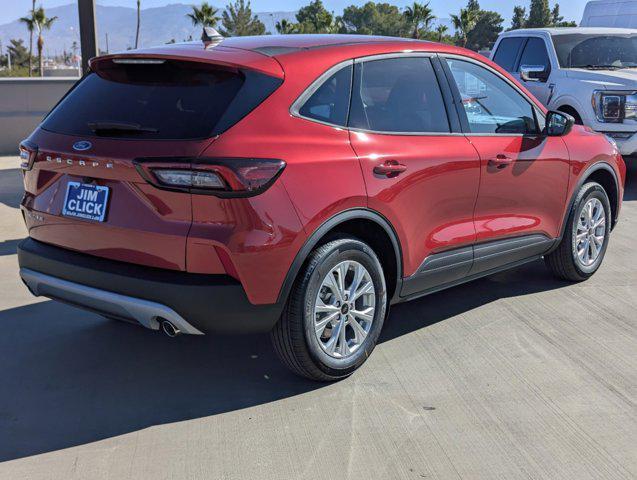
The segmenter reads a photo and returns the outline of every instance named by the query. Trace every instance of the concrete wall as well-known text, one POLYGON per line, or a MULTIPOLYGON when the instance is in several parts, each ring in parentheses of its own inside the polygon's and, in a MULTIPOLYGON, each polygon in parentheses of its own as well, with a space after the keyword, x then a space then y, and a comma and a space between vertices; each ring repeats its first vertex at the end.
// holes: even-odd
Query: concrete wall
POLYGON ((32 132, 42 119, 59 100, 74 84, 79 79, 75 78, 0 78, 0 154, 17 154, 18 143, 32 132))

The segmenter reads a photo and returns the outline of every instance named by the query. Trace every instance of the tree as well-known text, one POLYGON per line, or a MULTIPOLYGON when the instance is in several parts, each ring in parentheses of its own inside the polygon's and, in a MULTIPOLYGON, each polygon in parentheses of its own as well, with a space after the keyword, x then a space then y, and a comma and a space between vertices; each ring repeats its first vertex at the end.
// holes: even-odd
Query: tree
POLYGON ((252 13, 250 0, 246 4, 245 0, 236 0, 233 4, 228 5, 222 15, 222 22, 223 28, 221 31, 222 35, 228 36, 264 35, 266 30, 265 25, 252 13))
POLYGON ((339 19, 342 24, 342 33, 351 33, 367 35, 402 36, 405 31, 406 23, 403 15, 397 6, 386 3, 375 3, 371 1, 360 7, 352 5, 344 9, 343 15, 339 19))
POLYGON ((337 27, 335 23, 333 14, 326 10, 321 0, 313 0, 310 4, 300 9, 296 15, 296 17, 298 24, 298 29, 300 33, 333 33, 337 31, 337 27))
POLYGON ((57 16, 49 18, 46 15, 44 8, 40 6, 39 8, 35 10, 33 17, 34 17, 35 28, 38 34, 37 43, 38 54, 39 72, 40 76, 44 77, 44 60, 42 54, 44 44, 43 31, 50 29, 53 23, 57 20, 57 16))
POLYGON ((10 55, 13 67, 28 67, 30 64, 31 56, 26 48, 22 39, 10 39, 10 45, 6 48, 10 55))
POLYGON ((459 38, 461 46, 466 47, 468 40, 468 35, 470 31, 474 28, 476 22, 475 15, 474 11, 467 9, 461 9, 458 15, 452 14, 451 19, 456 30, 456 33, 459 38))
POLYGON ((141 4, 140 0, 137 0, 136 5, 137 3, 137 19, 136 32, 135 45, 135 49, 137 49, 139 44, 140 27, 141 21, 141 4))
POLYGON ((278 33, 281 34, 291 34, 296 33, 297 29, 296 28, 296 24, 294 24, 285 19, 282 19, 282 20, 276 23, 275 27, 278 33))
POLYGON ((504 20, 497 12, 482 10, 478 10, 475 14, 475 23, 471 29, 467 33, 467 40, 466 47, 476 51, 489 48, 494 44, 497 39, 498 35, 502 32, 503 28, 502 24, 504 20))
POLYGON ((205 31, 205 27, 215 27, 220 19, 217 15, 218 10, 207 3, 207 2, 203 2, 200 7, 192 6, 192 12, 185 15, 191 20, 193 26, 202 26, 202 39, 208 38, 205 31))
POLYGON ((412 32, 411 37, 417 39, 426 34, 430 27, 431 22, 436 18, 433 14, 433 10, 429 7, 429 3, 423 4, 416 2, 414 2, 411 6, 407 7, 404 13, 407 22, 410 26, 412 32))
POLYGON ((527 21, 526 9, 521 6, 515 6, 510 30, 515 30, 525 28, 527 21))
POLYGON ((19 21, 25 24, 29 32, 29 64, 28 62, 29 77, 31 77, 33 68, 32 64, 33 56, 33 34, 35 27, 34 17, 35 11, 35 1, 37 0, 32 0, 32 8, 30 11, 30 16, 20 18, 19 21))
POLYGON ((552 17, 551 25, 554 27, 573 27, 577 26, 577 23, 572 21, 564 21, 564 17, 560 15, 560 6, 556 3, 551 13, 551 19, 552 17))
POLYGON ((529 15, 526 25, 527 28, 538 28, 547 27, 552 24, 552 16, 548 0, 531 0, 529 15))
POLYGON ((441 43, 448 30, 448 27, 445 25, 439 24, 436 28, 437 41, 441 43))

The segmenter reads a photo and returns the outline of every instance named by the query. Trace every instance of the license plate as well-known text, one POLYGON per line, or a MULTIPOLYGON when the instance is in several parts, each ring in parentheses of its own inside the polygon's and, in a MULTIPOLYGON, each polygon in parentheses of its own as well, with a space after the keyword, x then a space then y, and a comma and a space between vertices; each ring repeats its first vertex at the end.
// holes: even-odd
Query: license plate
POLYGON ((105 218, 107 205, 109 194, 109 187, 101 186, 90 184, 85 184, 77 182, 69 182, 67 186, 67 190, 62 213, 64 216, 73 217, 94 221, 103 222, 105 218))

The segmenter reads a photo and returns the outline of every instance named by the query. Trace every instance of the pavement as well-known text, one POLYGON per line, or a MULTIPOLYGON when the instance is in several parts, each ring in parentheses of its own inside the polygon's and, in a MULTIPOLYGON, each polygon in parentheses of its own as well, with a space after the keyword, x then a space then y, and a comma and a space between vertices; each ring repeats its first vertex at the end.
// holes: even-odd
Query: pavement
POLYGON ((379 345, 365 366, 349 379, 333 384, 315 384, 293 376, 276 360, 267 336, 231 337, 180 337, 174 340, 136 326, 112 321, 55 302, 33 298, 17 278, 16 243, 26 235, 18 208, 22 185, 17 158, 0 158, 0 373, 0 479, 119 479, 242 479, 596 479, 637 479, 637 268, 635 241, 637 234, 637 172, 630 177, 621 219, 602 267, 590 281, 574 285, 554 280, 540 261, 393 308, 379 345))

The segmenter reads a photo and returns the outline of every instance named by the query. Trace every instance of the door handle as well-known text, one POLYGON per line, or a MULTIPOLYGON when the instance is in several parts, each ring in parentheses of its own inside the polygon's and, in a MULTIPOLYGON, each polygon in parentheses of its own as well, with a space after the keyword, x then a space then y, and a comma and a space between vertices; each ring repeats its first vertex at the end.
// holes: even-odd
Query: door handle
POLYGON ((503 154, 499 154, 494 158, 489 160, 488 163, 490 166, 494 166, 499 169, 502 169, 506 167, 514 161, 514 159, 503 154))
POLYGON ((383 164, 375 166, 373 170, 374 174, 383 175, 389 178, 393 178, 406 171, 407 167, 404 165, 399 163, 395 160, 386 160, 383 164))

